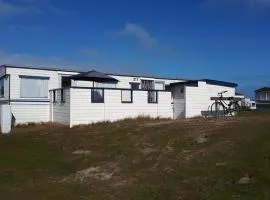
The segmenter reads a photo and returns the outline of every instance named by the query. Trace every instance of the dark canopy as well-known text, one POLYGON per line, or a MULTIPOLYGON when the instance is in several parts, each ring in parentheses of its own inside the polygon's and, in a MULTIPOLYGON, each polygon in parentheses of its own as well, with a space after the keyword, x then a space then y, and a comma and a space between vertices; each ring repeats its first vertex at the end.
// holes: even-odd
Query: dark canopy
POLYGON ((98 72, 94 70, 91 71, 82 73, 81 73, 77 75, 70 76, 69 78, 75 80, 91 81, 98 82, 105 82, 114 83, 118 82, 118 80, 114 78, 100 72, 98 72))

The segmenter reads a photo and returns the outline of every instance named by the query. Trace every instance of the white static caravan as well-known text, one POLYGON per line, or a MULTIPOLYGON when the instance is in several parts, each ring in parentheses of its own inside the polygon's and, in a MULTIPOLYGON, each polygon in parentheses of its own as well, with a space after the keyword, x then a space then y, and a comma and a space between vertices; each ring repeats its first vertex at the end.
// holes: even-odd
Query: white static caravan
POLYGON ((81 124, 86 124, 103 121, 114 121, 126 118, 134 118, 142 115, 152 117, 171 118, 175 119, 181 117, 187 118, 201 116, 202 111, 207 111, 209 106, 213 103, 210 98, 223 91, 228 91, 224 96, 235 96, 235 90, 236 84, 211 80, 189 81, 181 79, 176 79, 129 75, 104 74, 94 71, 84 73, 77 71, 57 69, 26 67, 4 65, 0 67, 0 87, 1 89, 0 104, 8 104, 11 109, 14 124, 33 122, 58 122, 69 125, 70 127, 81 124), (97 74, 104 79, 95 79, 97 74), (86 75, 86 79, 77 78, 86 75), (109 80, 117 80, 113 82, 109 80))
POLYGON ((79 71, 56 69, 1 65, 0 70, 0 85, 1 91, 0 104, 6 104, 10 105, 13 117, 13 123, 16 124, 32 122, 46 122, 50 121, 59 122, 70 125, 85 124, 94 122, 107 120, 112 121, 129 117, 136 117, 140 115, 155 117, 172 117, 171 98, 171 93, 164 90, 171 83, 185 81, 181 79, 174 79, 140 76, 120 75, 112 74, 111 77, 118 79, 117 83, 96 82, 92 81, 71 80, 67 77, 80 74, 79 71), (99 102, 91 103, 92 94, 91 91, 95 88, 99 89, 96 93, 103 91, 104 102, 99 102), (125 98, 130 98, 130 91, 132 91, 132 102, 125 102, 125 98), (148 102, 150 96, 154 102, 148 102), (86 115, 82 117, 84 112, 86 115))
POLYGON ((175 83, 171 83, 171 89, 173 97, 173 108, 174 118, 190 118, 200 116, 202 116, 202 112, 206 112, 209 111, 209 106, 215 102, 211 100, 211 97, 218 97, 218 93, 225 91, 228 91, 224 95, 224 97, 235 97, 235 91, 238 84, 226 82, 206 79, 202 80, 190 81, 175 83))

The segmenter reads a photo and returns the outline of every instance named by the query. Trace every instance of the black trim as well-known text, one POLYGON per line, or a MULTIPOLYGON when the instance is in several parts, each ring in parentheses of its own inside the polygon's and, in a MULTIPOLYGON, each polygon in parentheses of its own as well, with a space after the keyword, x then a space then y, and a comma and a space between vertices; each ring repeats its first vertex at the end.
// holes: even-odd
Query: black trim
POLYGON ((121 90, 121 103, 133 103, 133 90, 121 90), (123 101, 123 97, 122 92, 125 91, 130 91, 131 93, 131 101, 123 101))
POLYGON ((64 89, 62 89, 60 90, 61 98, 61 103, 65 103, 65 100, 64 89))
POLYGON ((5 65, 1 65, 1 67, 4 66, 2 67, 11 68, 15 68, 28 69, 39 70, 54 71, 58 71, 69 72, 80 73, 83 71, 75 70, 70 70, 66 69, 54 68, 39 67, 25 66, 19 66, 11 65, 7 65, 3 64, 5 65))
POLYGON ((35 76, 23 75, 19 75, 19 78, 23 78, 36 79, 49 80, 50 78, 51 77, 43 76, 35 76))
POLYGON ((54 90, 52 91, 53 95, 53 103, 57 103, 57 99, 56 96, 57 98, 56 90, 54 90))
POLYGON ((158 104, 158 91, 148 91, 148 103, 151 104, 158 104), (155 92, 156 94, 156 101, 154 102, 155 101, 151 101, 150 94, 151 92, 155 92))
POLYGON ((7 102, 8 104, 9 100, 7 99, 0 99, 0 103, 2 103, 5 102, 3 103, 7 102))
POLYGON ((198 81, 194 81, 196 80, 192 81, 188 81, 182 82, 171 83, 170 86, 185 86, 194 87, 198 87, 198 81))
POLYGON ((43 103, 47 102, 45 103, 50 103, 50 101, 48 100, 34 100, 28 99, 30 100, 24 99, 11 99, 10 102, 33 102, 37 103, 38 102, 43 103))
POLYGON ((104 93, 104 89, 100 88, 92 88, 91 91, 91 103, 104 103, 104 93), (100 100, 95 99, 94 92, 96 90, 102 90, 102 96, 103 98, 100 100))

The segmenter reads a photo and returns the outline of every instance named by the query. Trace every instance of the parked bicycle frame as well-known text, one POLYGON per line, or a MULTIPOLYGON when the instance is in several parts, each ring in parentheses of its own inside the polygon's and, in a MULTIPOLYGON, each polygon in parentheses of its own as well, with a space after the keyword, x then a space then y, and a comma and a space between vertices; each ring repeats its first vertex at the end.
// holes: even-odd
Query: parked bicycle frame
POLYGON ((223 94, 227 93, 229 91, 223 91, 219 93, 218 92, 218 97, 213 97, 210 99, 215 101, 210 107, 212 116, 220 117, 221 115, 226 116, 239 116, 240 114, 240 107, 238 103, 238 99, 234 97, 223 97, 223 94), (227 103, 228 102, 230 103, 227 103))

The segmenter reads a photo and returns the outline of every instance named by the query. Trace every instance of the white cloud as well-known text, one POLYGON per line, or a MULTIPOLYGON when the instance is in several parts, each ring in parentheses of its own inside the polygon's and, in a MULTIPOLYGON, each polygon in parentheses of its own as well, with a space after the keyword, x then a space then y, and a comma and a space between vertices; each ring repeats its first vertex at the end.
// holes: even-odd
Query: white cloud
POLYGON ((157 42, 155 38, 151 36, 151 34, 145 29, 141 26, 137 24, 133 23, 127 23, 122 31, 118 32, 117 35, 124 36, 130 36, 134 37, 139 40, 140 44, 143 48, 149 49, 153 48, 156 44, 157 42))

